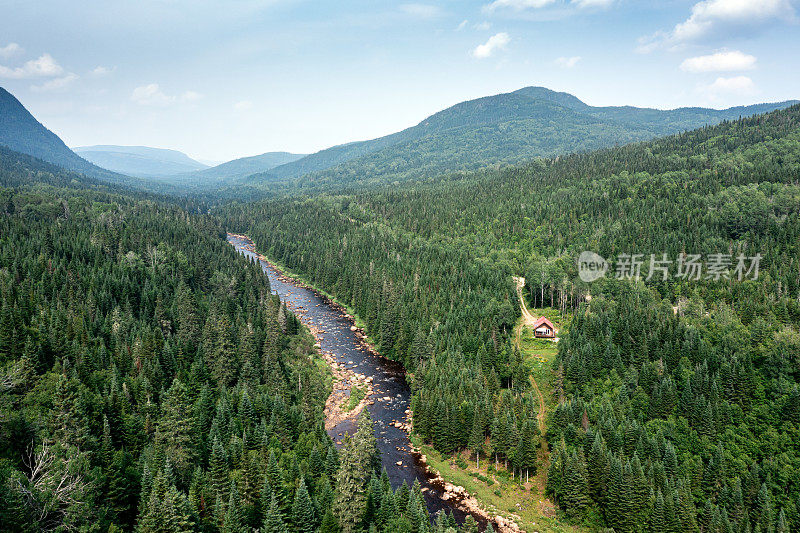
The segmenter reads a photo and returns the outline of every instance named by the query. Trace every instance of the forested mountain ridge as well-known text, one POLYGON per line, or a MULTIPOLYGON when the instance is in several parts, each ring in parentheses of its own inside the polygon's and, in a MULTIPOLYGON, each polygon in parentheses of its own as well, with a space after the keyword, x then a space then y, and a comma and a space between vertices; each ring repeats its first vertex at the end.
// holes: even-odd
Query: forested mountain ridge
POLYGON ((59 137, 36 120, 30 113, 12 94, 0 86, 0 145, 5 146, 12 150, 30 155, 42 160, 58 165, 67 169, 83 173, 97 178, 119 182, 124 181, 124 177, 120 175, 93 165, 70 150, 59 137))
POLYGON ((508 460, 510 468, 530 470, 543 466, 535 458, 536 440, 545 437, 553 454, 547 483, 549 496, 573 519, 621 531, 788 531, 800 527, 800 332, 800 183, 800 105, 644 143, 538 161, 516 168, 365 191, 230 205, 220 212, 229 228, 247 232, 265 253, 356 309, 383 354, 403 361, 414 374, 414 431, 446 454, 463 448, 508 460), (649 283, 610 279, 589 285, 577 277, 576 257, 584 249, 612 258, 621 253, 667 254, 674 259, 678 253, 763 255, 758 280, 673 278, 649 283), (538 403, 530 391, 526 367, 507 337, 517 314, 511 275, 523 273, 528 281, 528 297, 536 307, 551 306, 574 318, 561 343, 554 373, 558 406, 541 437, 534 422, 538 403))
POLYGON ((0 146, 0 187, 17 187, 36 184, 44 184, 59 187, 77 186, 82 187, 96 186, 100 184, 98 180, 63 168, 54 164, 45 162, 34 157, 0 146))
POLYGON ((175 150, 138 146, 127 146, 99 145, 93 146, 75 147, 73 151, 89 161, 105 169, 123 174, 145 178, 152 177, 161 177, 170 175, 207 169, 208 166, 192 159, 185 154, 175 150))
POLYGON ((536 157, 548 157, 639 141, 786 107, 793 102, 765 104, 720 110, 697 108, 683 108, 667 111, 629 107, 593 107, 566 93, 559 93, 540 87, 527 87, 516 91, 463 102, 428 117, 415 126, 394 134, 369 141, 357 142, 330 148, 261 174, 250 176, 245 183, 256 184, 298 178, 297 186, 308 188, 354 184, 378 184, 409 179, 425 179, 449 172, 473 170, 483 167, 518 164, 536 157))

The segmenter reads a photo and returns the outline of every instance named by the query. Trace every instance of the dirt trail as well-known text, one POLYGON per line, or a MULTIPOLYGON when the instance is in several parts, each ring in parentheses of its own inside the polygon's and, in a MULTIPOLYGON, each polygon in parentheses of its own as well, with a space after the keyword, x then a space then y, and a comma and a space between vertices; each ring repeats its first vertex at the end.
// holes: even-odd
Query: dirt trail
MULTIPOLYGON (((537 420, 541 436, 541 446, 538 454, 539 464, 536 475, 531 481, 538 491, 540 495, 544 496, 546 488, 548 470, 550 463, 550 453, 547 441, 544 437, 546 430, 546 406, 544 397, 535 378, 531 375, 530 380, 537 395, 539 406, 537 414, 537 420)), ((523 320, 519 324, 516 329, 516 347, 520 349, 521 334, 524 327, 533 326, 538 319, 528 311, 522 292, 526 281, 523 277, 514 277, 523 320)), ((542 497, 538 502, 537 508, 542 515, 552 518, 557 516, 556 506, 546 497, 542 497)))
POLYGON ((525 278, 521 277, 512 277, 516 284, 516 288, 521 305, 522 315, 526 325, 532 325, 535 323, 536 319, 528 310, 525 303, 522 292, 525 284, 525 278))
MULTIPOLYGON (((531 326, 535 323, 536 319, 528 310, 525 303, 522 291, 525 284, 525 278, 521 277, 514 277, 521 308, 523 320, 517 327, 516 336, 516 343, 518 350, 520 347, 520 338, 523 327, 527 326, 531 326)), ((540 433, 544 436, 545 430, 545 425, 546 411, 545 400, 535 379, 532 375, 530 378, 536 392, 539 402, 539 408, 537 413, 537 417, 540 433)))

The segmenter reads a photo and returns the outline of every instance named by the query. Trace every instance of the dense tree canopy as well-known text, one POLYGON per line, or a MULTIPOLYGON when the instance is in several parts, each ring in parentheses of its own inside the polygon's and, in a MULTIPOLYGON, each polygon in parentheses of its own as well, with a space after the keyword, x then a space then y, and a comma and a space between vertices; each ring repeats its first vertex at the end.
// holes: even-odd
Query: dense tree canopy
POLYGON ((535 306, 551 306, 576 316, 559 347, 560 404, 550 421, 546 437, 553 454, 548 489, 561 508, 576 516, 590 516, 616 530, 767 530, 799 523, 798 430, 800 363, 800 248, 800 106, 689 132, 655 141, 536 162, 518 168, 434 179, 427 183, 228 205, 218 211, 230 228, 248 232, 267 255, 351 306, 364 321, 382 353, 402 361, 414 374, 414 430, 444 453, 468 447, 493 453, 520 469, 527 461, 530 424, 537 407, 508 334, 518 314, 511 275, 525 274, 527 295, 535 306), (759 277, 680 278, 673 261, 667 279, 581 282, 575 261, 581 250, 593 250, 610 259, 626 253, 666 254, 673 259, 682 253, 762 255, 759 277))

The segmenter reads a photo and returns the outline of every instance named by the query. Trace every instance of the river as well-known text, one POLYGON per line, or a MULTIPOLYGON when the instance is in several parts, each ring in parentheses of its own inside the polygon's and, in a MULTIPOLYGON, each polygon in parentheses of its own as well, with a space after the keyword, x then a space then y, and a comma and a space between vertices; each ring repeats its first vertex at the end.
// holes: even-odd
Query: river
MULTIPOLYGON (((272 291, 278 295, 305 325, 319 330, 318 339, 321 351, 330 353, 340 365, 347 367, 358 373, 372 378, 374 403, 366 406, 374 422, 375 433, 382 463, 394 488, 400 487, 404 480, 410 487, 417 479, 422 486, 428 510, 432 515, 441 510, 451 511, 461 524, 466 514, 440 498, 443 487, 432 481, 433 477, 416 454, 411 454, 411 445, 407 434, 404 430, 393 425, 396 421, 403 422, 410 405, 410 388, 406 381, 404 368, 400 364, 372 354, 364 348, 356 333, 351 328, 353 321, 321 296, 282 275, 255 253, 252 241, 243 236, 228 234, 228 241, 241 253, 249 258, 258 260, 269 279, 272 291)), ((346 420, 328 429, 329 436, 341 447, 341 434, 354 432, 355 424, 350 420, 346 420)))

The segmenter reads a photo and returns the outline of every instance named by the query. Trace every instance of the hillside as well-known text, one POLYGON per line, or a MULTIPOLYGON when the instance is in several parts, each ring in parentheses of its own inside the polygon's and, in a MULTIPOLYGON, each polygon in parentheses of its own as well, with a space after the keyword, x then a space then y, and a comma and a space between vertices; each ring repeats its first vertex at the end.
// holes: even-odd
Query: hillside
POLYGON ((147 178, 152 177, 159 177, 200 170, 208 168, 208 166, 192 159, 182 152, 172 150, 139 146, 125 146, 100 145, 74 148, 74 152, 94 164, 111 171, 132 176, 147 178))
POLYGON ((8 147, 12 150, 33 156, 37 158, 71 170, 79 172, 101 179, 118 182, 125 182, 125 177, 96 166, 82 158, 69 149, 59 137, 36 120, 33 115, 11 94, 0 86, 0 145, 8 147))
POLYGON ((548 157, 630 143, 786 107, 793 102, 766 104, 720 110, 697 108, 684 108, 667 111, 629 107, 591 107, 573 96, 539 87, 527 87, 517 91, 463 102, 430 116, 415 126, 385 137, 333 147, 247 179, 247 183, 258 184, 303 177, 298 183, 306 188, 351 183, 379 183, 427 178, 448 172, 466 171, 494 165, 513 165, 538 157, 548 157))
POLYGON ((532 162, 521 167, 352 192, 230 205, 220 213, 234 231, 247 232, 266 255, 352 307, 383 355, 399 360, 413 373, 414 432, 455 464, 491 457, 493 476, 510 482, 524 472, 546 471, 545 495, 574 523, 620 531, 792 531, 800 527, 800 485, 795 481, 800 462, 800 284, 797 274, 800 237, 800 105, 648 142, 532 162), (525 293, 533 313, 559 315, 567 325, 547 373, 554 406, 542 436, 534 423, 540 403, 528 378, 536 363, 513 347, 510 337, 519 314, 512 276, 523 274, 527 281, 525 293), (616 263, 620 254, 643 254, 642 279, 616 279, 614 266, 605 278, 590 285, 579 278, 575 258, 590 249, 616 263), (680 270, 679 253, 701 254, 703 271, 696 279, 680 270), (650 254, 668 254, 667 275, 647 280, 650 254), (751 267, 752 257, 761 254, 759 276, 735 274, 739 253, 751 267), (730 254, 731 265, 717 278, 706 268, 716 254, 730 254), (543 439, 551 457, 536 455, 543 439))
POLYGON ((293 162, 304 157, 306 154, 295 154, 287 152, 269 152, 255 156, 245 157, 226 162, 213 167, 193 172, 168 177, 169 180, 176 183, 194 183, 202 185, 210 185, 235 179, 270 170, 281 165, 293 162))
POLYGON ((102 183, 97 180, 86 176, 40 160, 28 155, 0 146, 0 187, 16 187, 39 184, 50 185, 58 187, 87 187, 96 186, 102 183))

